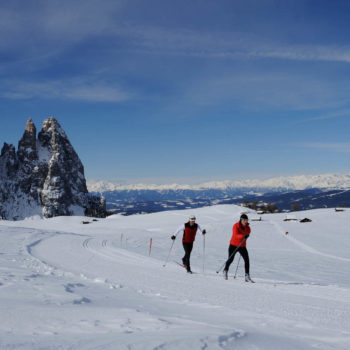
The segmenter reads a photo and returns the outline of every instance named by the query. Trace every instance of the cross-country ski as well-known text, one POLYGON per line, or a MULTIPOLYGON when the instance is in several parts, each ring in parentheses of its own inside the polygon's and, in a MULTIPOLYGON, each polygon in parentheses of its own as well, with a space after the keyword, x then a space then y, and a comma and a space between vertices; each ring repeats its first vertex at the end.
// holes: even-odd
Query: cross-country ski
POLYGON ((198 273, 191 270, 188 270, 186 265, 183 264, 179 262, 175 261, 174 261, 176 264, 185 269, 187 273, 191 274, 195 274, 198 273))

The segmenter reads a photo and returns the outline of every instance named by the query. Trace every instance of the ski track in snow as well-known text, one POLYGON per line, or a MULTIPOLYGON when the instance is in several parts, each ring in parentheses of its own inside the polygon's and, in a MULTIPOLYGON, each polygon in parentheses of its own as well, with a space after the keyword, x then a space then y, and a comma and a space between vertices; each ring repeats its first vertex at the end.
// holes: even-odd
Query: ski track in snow
POLYGON ((287 229, 283 229, 281 225, 274 221, 270 221, 271 224, 274 225, 278 232, 284 236, 290 241, 304 250, 312 254, 322 255, 321 256, 346 262, 350 262, 350 259, 345 258, 325 253, 319 251, 300 241, 293 237, 288 234, 285 234, 286 230, 287 229))
POLYGON ((0 253, 0 311, 5 317, 0 323, 0 349, 235 349, 346 349, 350 349, 350 303, 349 282, 339 287, 335 279, 342 275, 342 270, 334 277, 325 271, 313 281, 307 281, 314 264, 329 264, 330 259, 344 268, 343 275, 348 274, 350 259, 324 253, 297 239, 283 233, 287 230, 277 221, 279 217, 252 224, 252 235, 248 243, 252 267, 257 273, 255 285, 242 282, 243 262, 237 280, 232 277, 237 259, 231 267, 229 280, 225 281, 214 272, 226 258, 231 227, 241 208, 234 206, 220 206, 207 208, 124 218, 106 219, 92 225, 81 225, 78 218, 63 218, 42 222, 23 222, 23 227, 8 222, 0 227, 0 233, 4 243, 0 253), (206 242, 206 270, 202 274, 202 237, 197 237, 192 256, 192 266, 196 274, 189 275, 171 260, 180 260, 183 253, 181 245, 177 239, 167 267, 162 267, 171 244, 169 237, 182 218, 193 212, 208 231, 206 242), (148 258, 148 244, 151 233, 154 241, 152 256, 148 258), (285 275, 284 264, 292 264, 297 271, 285 275), (66 221, 65 232, 55 230, 66 221), (292 260, 296 254, 301 260, 299 265, 292 260))

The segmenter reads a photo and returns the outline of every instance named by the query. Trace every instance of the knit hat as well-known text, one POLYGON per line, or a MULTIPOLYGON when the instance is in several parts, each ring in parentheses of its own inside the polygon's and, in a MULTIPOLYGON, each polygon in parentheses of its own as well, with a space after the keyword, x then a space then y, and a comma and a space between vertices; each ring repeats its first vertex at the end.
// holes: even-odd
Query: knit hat
POLYGON ((242 214, 240 217, 240 221, 241 220, 243 219, 248 220, 248 216, 246 214, 242 214))

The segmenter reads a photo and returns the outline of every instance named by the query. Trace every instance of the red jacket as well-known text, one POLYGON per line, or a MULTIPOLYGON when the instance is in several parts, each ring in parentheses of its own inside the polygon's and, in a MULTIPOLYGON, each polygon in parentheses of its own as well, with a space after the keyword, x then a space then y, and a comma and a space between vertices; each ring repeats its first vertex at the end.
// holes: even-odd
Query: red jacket
POLYGON ((251 231, 251 230, 248 223, 245 227, 241 224, 241 222, 240 221, 233 225, 233 232, 230 244, 235 246, 238 247, 242 241, 243 239, 244 241, 241 245, 241 247, 245 247, 246 245, 246 240, 244 240, 244 235, 249 235, 251 231))
POLYGON ((183 236, 183 240, 182 241, 186 243, 192 243, 195 241, 195 237, 198 229, 198 225, 196 224, 195 224, 191 226, 188 222, 187 224, 186 222, 183 236))

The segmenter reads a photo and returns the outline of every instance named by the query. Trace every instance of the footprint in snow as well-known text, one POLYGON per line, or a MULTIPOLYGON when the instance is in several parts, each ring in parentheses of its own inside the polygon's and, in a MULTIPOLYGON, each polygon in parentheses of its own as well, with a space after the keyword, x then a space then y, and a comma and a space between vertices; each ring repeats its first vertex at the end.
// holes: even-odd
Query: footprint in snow
POLYGON ((246 334, 242 331, 237 331, 227 335, 219 336, 218 339, 219 346, 222 347, 222 348, 227 346, 234 341, 244 336, 246 334))
POLYGON ((108 287, 111 289, 119 289, 123 288, 123 286, 119 284, 115 284, 115 285, 112 284, 108 287))
POLYGON ((78 300, 74 300, 73 303, 75 305, 88 304, 92 302, 91 300, 85 297, 82 298, 78 300))
POLYGON ((85 287, 85 285, 80 283, 72 284, 74 283, 68 283, 70 284, 64 285, 65 289, 66 292, 69 293, 75 293, 74 288, 81 287, 85 287))

